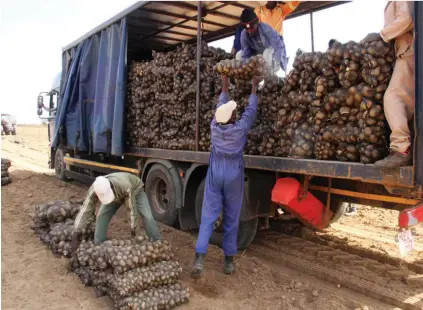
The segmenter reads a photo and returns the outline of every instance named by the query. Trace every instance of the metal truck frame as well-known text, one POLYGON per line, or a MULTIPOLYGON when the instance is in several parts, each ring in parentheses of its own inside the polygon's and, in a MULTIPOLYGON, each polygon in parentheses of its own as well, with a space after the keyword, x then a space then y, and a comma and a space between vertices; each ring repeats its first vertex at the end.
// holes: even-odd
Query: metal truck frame
MULTIPOLYGON (((399 223, 400 228, 408 228, 423 221, 422 187, 423 183, 423 60, 416 56, 416 95, 414 161, 413 166, 394 169, 389 169, 358 163, 244 155, 246 169, 244 202, 241 214, 238 245, 242 248, 250 245, 258 228, 269 228, 269 218, 276 215, 276 207, 271 201, 270 194, 277 178, 290 176, 296 178, 302 183, 304 192, 311 191, 334 212, 332 223, 344 214, 346 202, 400 210, 399 223)), ((120 171, 126 171, 140 176, 145 183, 145 187, 155 219, 169 225, 179 225, 182 230, 198 229, 199 225, 204 181, 207 169, 209 153, 196 151, 180 151, 156 149, 127 148, 123 157, 110 156, 106 154, 90 154, 60 147, 51 149, 50 167, 55 169, 57 177, 62 180, 75 179, 91 183, 97 175, 120 171)), ((200 65, 200 45, 202 40, 212 41, 232 36, 239 21, 240 10, 249 7, 253 7, 254 3, 231 1, 206 2, 206 7, 190 2, 139 2, 135 4, 64 48, 65 53, 93 35, 124 18, 128 21, 128 39, 133 47, 140 47, 141 41, 143 46, 160 51, 173 50, 179 43, 197 43, 196 149, 198 150, 199 138, 200 97, 199 93, 200 65), (190 12, 183 15, 173 12, 172 8, 182 8, 190 12), (202 29, 205 24, 217 30, 202 29), (180 40, 180 35, 190 38, 180 40), (191 24, 196 20, 196 27, 191 24)), ((313 12, 344 3, 336 1, 304 1, 289 18, 310 14, 312 41, 312 50, 314 50, 313 12)), ((423 52, 423 3, 415 1, 415 56, 423 52)), ((221 230, 221 217, 216 223, 211 242, 220 243, 223 234, 221 230)), ((132 52, 128 45, 128 59, 132 58, 132 52)))

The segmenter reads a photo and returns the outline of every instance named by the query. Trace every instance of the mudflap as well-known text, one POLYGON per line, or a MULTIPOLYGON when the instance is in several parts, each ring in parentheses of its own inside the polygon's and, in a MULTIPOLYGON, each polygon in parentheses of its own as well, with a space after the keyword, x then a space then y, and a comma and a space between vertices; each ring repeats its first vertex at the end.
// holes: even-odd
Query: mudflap
POLYGON ((300 192, 304 192, 301 185, 295 178, 279 178, 277 181, 272 190, 272 202, 281 205, 302 222, 308 226, 310 226, 317 230, 321 230, 327 228, 333 213, 330 209, 326 208, 324 204, 312 194, 308 191, 302 199, 299 199, 300 192))
POLYGON ((410 228, 417 225, 421 223, 423 223, 423 201, 422 201, 415 206, 401 211, 399 215, 399 227, 403 229, 406 228, 410 228))

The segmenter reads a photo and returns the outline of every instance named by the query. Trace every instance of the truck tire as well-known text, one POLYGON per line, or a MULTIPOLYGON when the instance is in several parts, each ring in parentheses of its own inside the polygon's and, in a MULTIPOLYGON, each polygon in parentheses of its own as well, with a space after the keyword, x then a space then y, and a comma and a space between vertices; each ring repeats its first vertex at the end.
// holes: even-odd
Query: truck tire
MULTIPOLYGON (((254 239, 257 231, 258 225, 258 218, 256 218, 246 221, 240 221, 239 225, 237 242, 238 250, 242 250, 248 247, 254 239)), ((210 239, 210 243, 214 244, 222 248, 223 242, 223 225, 222 212, 214 227, 212 235, 210 239)), ((201 223, 201 216, 203 200, 205 188, 205 179, 203 179, 199 186, 197 190, 195 203, 196 217, 199 227, 201 223)))
POLYGON ((62 181, 66 181, 70 180, 65 176, 65 161, 64 163, 65 152, 62 148, 58 148, 56 151, 55 156, 55 172, 56 178, 62 181))
POLYGON ((12 135, 16 135, 16 130, 15 128, 12 132, 12 135))
POLYGON ((158 221, 169 226, 174 226, 176 223, 178 211, 176 206, 177 198, 176 186, 171 174, 167 168, 160 164, 155 164, 148 173, 145 186, 145 191, 149 201, 153 217, 158 221))

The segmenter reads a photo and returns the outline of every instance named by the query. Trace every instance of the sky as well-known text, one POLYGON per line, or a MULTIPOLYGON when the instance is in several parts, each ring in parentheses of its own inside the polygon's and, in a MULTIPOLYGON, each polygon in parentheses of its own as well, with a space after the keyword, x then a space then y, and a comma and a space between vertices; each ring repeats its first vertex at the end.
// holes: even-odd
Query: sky
MULTIPOLYGON (((39 119, 36 113, 37 96, 41 92, 50 90, 55 77, 61 69, 61 56, 62 48, 124 9, 136 2, 132 0, 0 0, 0 70, 2 95, 0 109, 1 113, 8 113, 16 115, 17 122, 23 124, 38 123, 39 119)), ((379 32, 383 26, 383 12, 387 0, 359 0, 354 2, 313 13, 314 25, 315 51, 326 51, 328 41, 333 37, 342 42, 361 39, 370 32, 379 32)), ((287 53, 290 58, 289 68, 292 68, 293 59, 298 48, 304 51, 311 51, 310 19, 308 15, 284 21, 284 38, 287 49, 287 53)), ((233 36, 211 43, 212 46, 221 47, 228 51, 232 48, 233 36)))

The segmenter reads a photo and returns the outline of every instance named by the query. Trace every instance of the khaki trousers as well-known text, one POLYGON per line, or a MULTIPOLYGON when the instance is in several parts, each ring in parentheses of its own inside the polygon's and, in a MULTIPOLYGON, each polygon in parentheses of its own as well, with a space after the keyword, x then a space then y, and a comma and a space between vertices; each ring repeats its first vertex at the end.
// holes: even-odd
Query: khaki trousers
POLYGON ((414 55, 412 54, 402 58, 397 58, 391 80, 384 96, 384 110, 386 118, 392 132, 390 138, 390 148, 395 151, 405 153, 409 148, 411 144, 411 139, 410 128, 408 127, 408 123, 412 118, 414 114, 415 104, 415 89, 414 74, 415 70, 414 59, 414 55))

